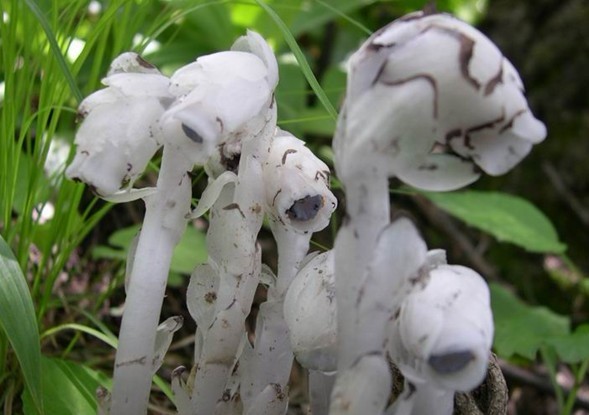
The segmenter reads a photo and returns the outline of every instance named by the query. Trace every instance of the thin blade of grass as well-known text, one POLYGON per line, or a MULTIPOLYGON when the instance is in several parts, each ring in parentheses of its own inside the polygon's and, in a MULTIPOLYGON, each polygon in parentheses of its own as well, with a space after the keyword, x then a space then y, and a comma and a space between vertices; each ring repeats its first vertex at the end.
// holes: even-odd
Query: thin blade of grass
POLYGON ((345 13, 324 1, 320 0, 313 0, 317 3, 331 11, 336 14, 343 19, 347 21, 361 30, 369 36, 372 35, 372 31, 368 28, 358 21, 352 18, 345 13))
POLYGON ((317 80, 297 42, 285 23, 275 11, 262 0, 255 0, 256 3, 265 11, 278 27, 284 37, 285 40, 295 57, 307 81, 321 103, 332 118, 336 120, 338 116, 336 109, 332 105, 324 91, 317 80))
MULTIPOLYGON (((90 335, 112 347, 115 349, 118 347, 118 341, 110 331, 104 333, 91 327, 79 324, 72 323, 68 324, 64 324, 47 330, 43 333, 42 338, 50 336, 65 330, 72 330, 85 333, 90 335)), ((153 381, 168 398, 174 403, 175 399, 174 395, 169 385, 159 376, 155 375, 153 381)))
POLYGON ((60 49, 55 36, 47 19, 35 0, 25 0, 25 3, 34 15, 46 34, 52 52, 72 92, 78 103, 82 101, 83 95, 76 83, 73 75, 60 49))
POLYGON ((41 354, 39 336, 33 301, 24 276, 13 253, 2 237, 0 237, 0 326, 6 335, 19 362, 26 386, 30 393, 38 413, 43 414, 41 383, 41 354))

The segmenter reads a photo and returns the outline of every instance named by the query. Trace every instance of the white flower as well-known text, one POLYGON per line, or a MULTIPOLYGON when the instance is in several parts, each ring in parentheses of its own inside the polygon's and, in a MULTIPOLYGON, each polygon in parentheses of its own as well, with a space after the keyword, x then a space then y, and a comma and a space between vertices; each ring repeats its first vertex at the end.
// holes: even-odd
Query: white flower
POLYGON ((194 62, 181 68, 172 75, 170 90, 177 99, 162 118, 162 125, 165 132, 166 142, 182 149, 195 164, 204 164, 211 156, 217 147, 228 142, 235 143, 232 151, 239 152, 239 144, 242 137, 254 137, 270 120, 274 104, 273 91, 278 78, 277 65, 271 50, 264 40, 255 32, 248 32, 247 37, 239 39, 234 47, 240 50, 220 52, 200 57, 194 62))
POLYGON ((149 161, 161 144, 162 139, 159 127, 159 119, 172 98, 168 91, 169 80, 137 54, 125 53, 113 61, 108 76, 102 81, 107 87, 88 96, 80 105, 78 111, 83 120, 75 138, 76 156, 65 172, 69 178, 85 182, 101 196, 110 196, 122 189, 131 187, 133 183, 144 170, 149 161))
POLYGON ((266 210, 273 219, 296 231, 303 233, 319 231, 327 226, 331 215, 337 205, 337 200, 329 189, 329 168, 306 147, 304 142, 285 131, 278 129, 271 145, 270 153, 263 167, 263 176, 266 192, 266 210))
POLYGON ((435 388, 454 391, 470 391, 481 383, 486 373, 493 334, 493 324, 488 287, 482 277, 472 270, 461 266, 441 264, 439 260, 433 261, 429 259, 421 274, 414 279, 415 289, 405 298, 392 325, 390 352, 393 360, 399 367, 407 379, 417 385, 427 383, 435 388))
POLYGON ((433 190, 450 190, 469 184, 478 178, 480 169, 491 175, 504 174, 528 154, 532 146, 546 138, 546 128, 531 113, 523 93, 523 85, 516 70, 491 41, 471 26, 446 14, 425 14, 420 12, 408 15, 395 21, 373 34, 350 59, 346 100, 339 122, 334 145, 338 175, 344 178, 356 174, 358 158, 370 153, 381 169, 416 187, 433 190))
POLYGON ((288 289, 284 302, 284 317, 289 329, 294 354, 301 365, 308 369, 330 372, 336 370, 337 362, 337 334, 334 267, 334 258, 333 251, 328 251, 312 258, 302 267, 288 289))

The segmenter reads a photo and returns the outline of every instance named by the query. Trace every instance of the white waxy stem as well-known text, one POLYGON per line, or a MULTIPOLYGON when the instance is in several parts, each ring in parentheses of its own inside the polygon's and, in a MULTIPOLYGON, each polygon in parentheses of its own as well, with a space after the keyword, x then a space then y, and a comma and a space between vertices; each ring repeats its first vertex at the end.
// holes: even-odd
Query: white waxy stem
MULTIPOLYGON (((246 38, 238 40, 235 50, 199 59, 172 77, 172 84, 176 81, 181 85, 174 93, 181 97, 179 104, 171 109, 165 123, 170 130, 179 129, 187 133, 192 143, 174 143, 182 146, 203 148, 210 155, 216 148, 226 157, 225 149, 239 156, 237 178, 219 186, 218 199, 212 204, 207 242, 209 256, 208 263, 219 277, 214 319, 204 334, 191 399, 194 413, 213 414, 231 379, 231 371, 239 353, 239 347, 245 331, 244 322, 249 312, 261 271, 261 253, 256 241, 263 219, 264 188, 262 180, 262 166, 270 150, 270 144, 276 128, 276 109, 272 91, 277 79, 277 67, 271 50, 261 37, 250 31, 246 38), (189 78, 199 87, 188 93, 181 86, 189 78), (186 118, 187 113, 197 109, 199 118, 186 118), (211 81, 200 88, 202 76, 210 77, 211 81), (212 101, 204 101, 200 93, 212 96, 212 101), (217 142, 210 146, 211 139, 217 142)), ((218 169, 209 169, 216 175, 222 175, 218 169)))
POLYGON ((480 385, 486 374, 493 334, 493 324, 488 287, 482 277, 471 269, 460 266, 429 262, 414 280, 416 284, 413 291, 407 296, 399 310, 398 316, 392 323, 389 353, 404 375, 408 384, 420 393, 400 397, 395 410, 391 409, 390 413, 397 415, 405 413, 418 415, 428 408, 437 407, 440 415, 452 413, 454 392, 467 392, 480 385), (414 408, 407 412, 402 411, 402 407, 414 408))
POLYGON ((186 226, 185 217, 190 207, 191 185, 187 172, 192 169, 192 164, 182 153, 170 148, 164 148, 161 168, 156 189, 131 189, 134 180, 142 173, 150 159, 164 141, 159 124, 160 117, 173 98, 168 89, 170 81, 136 54, 126 53, 114 60, 108 75, 102 82, 108 87, 91 95, 80 104, 79 113, 83 121, 76 135, 76 156, 67 170, 68 177, 86 182, 101 196, 110 200, 124 201, 143 196, 146 204, 145 220, 133 254, 129 253, 132 265, 128 268, 127 297, 119 338, 119 345, 115 361, 114 379, 110 407, 110 414, 146 413, 152 375, 160 365, 173 333, 180 326, 178 321, 170 320, 158 329, 158 323, 172 252, 186 226))
MULTIPOLYGON (((172 96, 168 90, 169 80, 152 67, 148 70, 137 62, 147 64, 138 54, 127 53, 113 62, 109 75, 103 81, 107 88, 97 91, 82 101, 78 110, 82 123, 75 136, 76 156, 65 172, 70 179, 82 181, 91 186, 98 195, 116 201, 124 201, 128 192, 118 192, 122 189, 130 189, 133 183, 144 170, 147 164, 162 143, 162 137, 158 122, 172 96), (121 59, 129 62, 121 67, 117 62, 121 59)), ((132 195, 131 199, 143 197, 142 193, 132 195)))
POLYGON ((278 269, 276 281, 268 287, 268 300, 260 307, 257 322, 253 358, 246 360, 242 374, 242 396, 246 413, 255 413, 260 407, 267 406, 266 413, 282 414, 287 407, 288 399, 277 400, 271 393, 275 390, 286 391, 290 375, 293 357, 292 347, 289 338, 289 329, 284 318, 283 301, 287 291, 309 249, 310 238, 313 232, 321 230, 328 225, 331 214, 336 206, 336 200, 329 188, 329 168, 306 147, 303 142, 286 131, 278 130, 271 144, 270 152, 263 166, 263 178, 265 189, 265 199, 264 208, 270 219, 270 226, 277 244, 278 256, 278 269))
POLYGON ((358 414, 379 414, 383 411, 391 390, 392 384, 387 361, 382 355, 364 355, 348 369, 338 373, 338 381, 335 385, 332 393, 330 409, 330 413, 345 414, 353 415, 358 414))
POLYGON ((335 296, 334 256, 331 250, 316 256, 302 267, 291 284, 284 300, 284 317, 288 327, 293 350, 298 362, 304 367, 310 370, 326 372, 337 371, 337 313, 335 296))
MULTIPOLYGON (((369 309, 363 311, 356 300, 362 295, 369 305, 371 296, 366 294, 363 282, 367 280, 377 247, 377 239, 389 222, 388 177, 396 177, 408 184, 422 189, 439 191, 457 189, 475 181, 482 171, 494 175, 505 173, 527 155, 533 145, 543 140, 546 134, 545 126, 533 117, 523 94, 522 82, 514 68, 481 32, 446 14, 413 13, 395 21, 373 34, 350 59, 347 91, 333 143, 336 172, 346 192, 347 219, 337 236, 335 246, 338 319, 338 378, 335 389, 347 390, 348 386, 341 384, 353 364, 366 352, 365 329, 361 330, 358 315, 369 314, 369 309)), ((338 407, 332 404, 332 414, 340 413, 338 407)), ((389 281, 390 288, 401 282, 389 281)))
POLYGON ((111 409, 111 415, 134 413, 146 413, 152 377, 157 328, 173 250, 183 234, 186 224, 185 218, 190 208, 191 192, 191 183, 187 173, 192 167, 192 163, 181 154, 165 146, 157 187, 159 192, 146 198, 146 213, 138 241, 132 268, 130 274, 124 313, 119 334, 119 346, 116 354, 111 409))
POLYGON ((331 396, 335 380, 335 373, 327 374, 319 371, 309 370, 309 396, 311 413, 319 415, 327 414, 329 411, 331 396))

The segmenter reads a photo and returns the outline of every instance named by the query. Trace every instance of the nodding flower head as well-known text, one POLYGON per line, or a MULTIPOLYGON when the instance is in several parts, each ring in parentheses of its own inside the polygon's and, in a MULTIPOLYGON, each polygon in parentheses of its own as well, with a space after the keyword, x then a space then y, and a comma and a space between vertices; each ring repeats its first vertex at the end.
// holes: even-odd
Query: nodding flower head
POLYGON ((442 264, 437 258, 438 264, 430 264, 431 269, 425 269, 426 274, 419 277, 421 281, 405 299, 394 322, 391 335, 390 352, 394 361, 409 380, 416 383, 429 383, 440 389, 456 391, 469 391, 479 385, 485 377, 493 335, 493 324, 488 287, 482 277, 472 270, 461 266, 442 264))
POLYGON ((426 14, 419 12, 400 18, 373 34, 349 60, 348 89, 334 144, 338 176, 345 177, 349 169, 351 175, 360 153, 378 155, 387 173, 417 187, 434 190, 447 190, 461 187, 477 179, 481 170, 492 175, 504 174, 531 151, 532 146, 546 138, 546 128, 532 114, 523 93, 523 84, 516 70, 491 41, 475 28, 446 14, 426 14))
POLYGON ((266 210, 273 219, 298 232, 315 232, 325 228, 328 224, 332 213, 337 205, 336 199, 329 189, 329 168, 306 147, 304 142, 298 139, 286 131, 278 130, 275 137, 272 141, 270 153, 263 167, 263 178, 266 189, 266 210))
POLYGON ((194 62, 179 69, 172 75, 170 91, 177 99, 162 118, 166 142, 182 149, 195 164, 204 164, 219 146, 229 142, 235 147, 242 138, 254 136, 272 121, 275 110, 273 91, 276 85, 278 77, 276 60, 269 46, 259 35, 253 32, 248 32, 247 36, 238 39, 231 51, 220 52, 200 57, 194 62))
POLYGON ((172 98, 168 90, 169 80, 154 67, 136 54, 128 52, 121 55, 113 61, 107 77, 102 82, 107 87, 92 94, 82 101, 77 112, 82 122, 75 136, 76 154, 66 173, 69 178, 85 182, 101 196, 109 196, 121 189, 129 187, 144 170, 147 164, 162 143, 162 137, 159 125, 159 119, 172 98))

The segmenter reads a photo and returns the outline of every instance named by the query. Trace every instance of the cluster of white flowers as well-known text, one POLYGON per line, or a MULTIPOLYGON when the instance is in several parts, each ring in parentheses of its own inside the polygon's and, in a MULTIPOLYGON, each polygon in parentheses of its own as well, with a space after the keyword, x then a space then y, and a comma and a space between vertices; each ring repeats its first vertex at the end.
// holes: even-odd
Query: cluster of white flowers
POLYGON ((320 254, 308 254, 311 235, 327 226, 338 202, 329 189, 330 169, 297 138, 277 128, 274 90, 278 82, 278 66, 269 45, 254 31, 236 41, 230 50, 201 57, 167 77, 135 53, 124 53, 113 62, 102 89, 82 101, 78 112, 83 121, 75 140, 78 152, 66 172, 69 177, 87 183, 100 197, 117 202, 143 198, 146 204, 145 222, 127 261, 127 298, 119 339, 112 395, 101 397, 111 415, 146 413, 152 376, 159 367, 182 318, 172 318, 158 326, 172 251, 185 229, 187 220, 210 212, 207 236, 208 261, 194 269, 187 292, 187 307, 196 324, 194 363, 187 380, 182 367, 173 372, 172 385, 179 414, 285 414, 288 407, 288 385, 293 357, 309 370, 312 413, 416 415, 424 413, 446 415, 452 413, 454 392, 475 389, 485 378, 494 329, 485 279, 469 268, 448 264, 443 250, 429 250, 411 221, 403 217, 391 221, 388 182, 391 176, 425 190, 452 190, 473 182, 483 172, 498 176, 515 166, 547 134, 543 124, 532 115, 524 97, 522 82, 514 68, 485 36, 465 23, 445 14, 414 13, 395 21, 372 35, 350 59, 347 91, 334 140, 336 170, 346 193, 346 219, 339 231, 334 249, 320 254), (277 243, 278 263, 276 274, 262 264, 257 236, 266 218, 277 243), (133 185, 159 148, 164 150, 156 188, 134 189, 133 185), (253 343, 244 327, 259 283, 268 285, 268 300, 260 306, 253 343), (201 165, 210 179, 196 209, 190 211, 192 188, 188 172, 201 165), (389 358, 405 377, 405 389, 393 404, 387 407, 392 385, 389 358))

